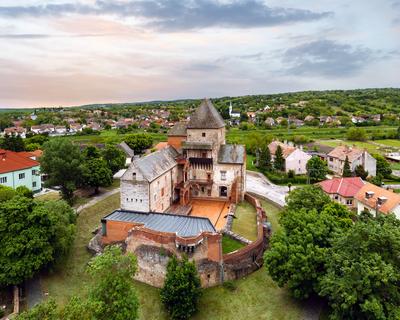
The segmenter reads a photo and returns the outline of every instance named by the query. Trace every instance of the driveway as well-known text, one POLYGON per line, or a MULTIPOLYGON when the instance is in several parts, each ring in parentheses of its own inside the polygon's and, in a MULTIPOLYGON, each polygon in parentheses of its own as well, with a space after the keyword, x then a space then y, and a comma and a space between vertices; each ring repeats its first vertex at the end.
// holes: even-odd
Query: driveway
POLYGON ((256 172, 251 171, 247 171, 246 178, 246 191, 256 195, 262 198, 264 198, 282 207, 286 204, 285 198, 288 193, 288 187, 284 186, 279 186, 274 184, 267 179, 263 174, 256 172))

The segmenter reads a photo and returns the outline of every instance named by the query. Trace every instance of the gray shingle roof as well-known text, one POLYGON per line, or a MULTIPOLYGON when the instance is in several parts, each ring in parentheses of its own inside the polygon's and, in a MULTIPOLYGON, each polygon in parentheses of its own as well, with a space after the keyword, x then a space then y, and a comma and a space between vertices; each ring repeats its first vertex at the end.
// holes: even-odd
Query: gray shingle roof
POLYGON ((194 237, 205 231, 208 232, 217 232, 208 218, 177 215, 162 213, 143 213, 121 210, 117 210, 102 219, 106 221, 114 221, 131 222, 144 224, 145 227, 149 229, 161 232, 166 232, 175 233, 181 237, 194 237))
POLYGON ((182 148, 184 149, 195 150, 199 149, 204 150, 211 150, 212 148, 212 143, 204 142, 191 142, 186 141, 182 142, 182 148))
POLYGON ((243 164, 245 160, 245 147, 244 145, 224 144, 226 145, 221 145, 218 156, 218 162, 221 163, 239 164, 243 164))
POLYGON ((117 145, 121 150, 125 152, 125 154, 129 157, 134 157, 134 152, 124 141, 122 142, 121 143, 117 145))
POLYGON ((224 121, 219 113, 215 108, 209 99, 204 99, 200 105, 191 116, 189 122, 187 126, 188 129, 216 129, 224 127, 225 125, 224 121))
POLYGON ((184 122, 178 122, 169 130, 168 135, 169 136, 186 136, 186 132, 187 124, 184 122))
MULTIPOLYGON (((175 160, 175 158, 178 154, 176 150, 172 147, 168 147, 133 161, 130 166, 133 166, 140 171, 146 180, 150 182, 152 181, 172 168, 178 163, 175 160)), ((130 175, 129 174, 127 169, 126 174, 130 175)), ((122 178, 123 181, 125 174, 122 178)))

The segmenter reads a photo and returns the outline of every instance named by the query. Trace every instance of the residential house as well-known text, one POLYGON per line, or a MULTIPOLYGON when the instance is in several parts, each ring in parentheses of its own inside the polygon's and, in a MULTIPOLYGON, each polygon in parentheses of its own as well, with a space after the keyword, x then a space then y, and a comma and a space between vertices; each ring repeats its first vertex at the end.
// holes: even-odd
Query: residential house
POLYGON ((310 115, 307 115, 304 120, 306 122, 310 122, 314 120, 315 119, 314 116, 310 115))
POLYGON ((268 117, 265 121, 264 123, 268 126, 273 127, 271 126, 275 126, 275 121, 272 117, 268 117))
POLYGON ((355 196, 357 208, 357 212, 359 215, 362 211, 367 210, 375 216, 379 214, 386 214, 395 213, 396 218, 400 219, 400 195, 395 193, 391 191, 377 186, 367 182, 358 192, 355 196))
POLYGON ((55 126, 55 133, 59 135, 63 135, 67 133, 67 129, 66 126, 55 126))
POLYGON ((42 187, 41 183, 40 168, 40 164, 35 159, 35 155, 28 152, 16 152, 0 149, 0 184, 14 188, 14 189, 20 186, 25 186, 34 192, 40 191, 42 187))
POLYGON ((4 135, 18 135, 22 137, 22 138, 26 138, 26 129, 22 127, 9 127, 4 129, 4 135))
POLYGON ((302 150, 292 145, 291 145, 277 141, 272 141, 268 146, 271 154, 271 158, 274 162, 277 148, 280 146, 282 150, 283 157, 285 160, 285 172, 292 170, 297 174, 303 174, 307 173, 306 166, 307 162, 311 159, 311 156, 306 153, 302 150))
POLYGON ((256 121, 257 113, 255 112, 250 112, 250 111, 246 113, 248 117, 249 121, 250 122, 255 123, 256 121))
POLYGON ((354 147, 350 147, 346 145, 340 145, 331 151, 328 155, 327 160, 328 164, 328 168, 332 171, 337 175, 341 176, 343 173, 343 169, 346 157, 347 157, 349 162, 351 171, 354 172, 356 167, 361 164, 367 172, 368 171, 369 176, 376 176, 376 159, 371 156, 366 150, 354 147))
POLYGON ((333 200, 350 208, 355 208, 356 206, 354 198, 359 191, 366 183, 359 177, 346 177, 344 178, 335 178, 323 181, 318 183, 326 194, 333 200))

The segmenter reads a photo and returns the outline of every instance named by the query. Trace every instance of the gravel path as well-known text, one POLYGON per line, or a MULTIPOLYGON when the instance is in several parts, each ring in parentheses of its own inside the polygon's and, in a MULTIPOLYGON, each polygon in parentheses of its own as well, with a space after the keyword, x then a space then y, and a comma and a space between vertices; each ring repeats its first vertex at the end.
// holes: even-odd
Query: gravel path
POLYGON ((247 191, 261 197, 266 199, 282 207, 286 204, 285 198, 288 193, 288 187, 284 186, 279 186, 272 183, 261 173, 251 171, 247 171, 246 178, 246 191, 247 191))
POLYGON ((117 188, 110 191, 104 193, 100 195, 93 197, 90 201, 83 205, 78 207, 76 210, 77 213, 79 213, 83 210, 87 208, 92 206, 98 202, 110 196, 119 192, 120 192, 120 188, 117 188))

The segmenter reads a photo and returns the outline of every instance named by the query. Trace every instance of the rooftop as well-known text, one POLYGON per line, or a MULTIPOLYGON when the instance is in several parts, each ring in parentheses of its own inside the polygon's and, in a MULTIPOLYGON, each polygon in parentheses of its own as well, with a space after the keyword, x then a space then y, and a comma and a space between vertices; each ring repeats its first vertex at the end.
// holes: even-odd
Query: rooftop
POLYGON ((367 182, 358 192, 355 197, 358 201, 364 204, 370 208, 375 209, 379 196, 380 198, 384 197, 388 199, 379 207, 379 212, 387 214, 391 213, 400 203, 400 195, 393 192, 377 186, 367 182), (366 198, 366 192, 373 192, 373 196, 370 198, 366 198))
POLYGON ((221 145, 218 156, 218 162, 220 163, 239 164, 243 164, 245 161, 245 154, 246 154, 244 145, 228 144, 224 144, 226 145, 221 145))
POLYGON ((168 135, 169 136, 186 136, 186 134, 187 124, 184 122, 178 122, 169 130, 168 135))
POLYGON ((284 159, 285 158, 286 158, 297 149, 296 147, 287 145, 287 144, 277 141, 272 141, 268 146, 272 155, 275 155, 278 145, 279 146, 281 147, 284 159))
POLYGON ((364 186, 365 182, 359 177, 347 177, 343 178, 335 178, 330 180, 326 180, 319 183, 325 193, 332 194, 338 194, 344 197, 354 197, 360 189, 364 186))
POLYGON ((39 162, 36 161, 30 158, 32 155, 25 152, 21 153, 11 151, 2 149, 0 149, 0 174, 3 173, 12 172, 27 169, 33 167, 39 166, 39 162))
POLYGON ((212 143, 204 142, 191 142, 185 141, 183 142, 182 143, 182 148, 185 149, 190 149, 199 150, 197 149, 206 150, 211 150, 212 148, 212 143))
POLYGON ((126 155, 130 157, 134 157, 134 151, 125 143, 127 142, 122 141, 121 143, 117 145, 121 150, 125 152, 126 155))
POLYGON ((191 116, 189 122, 187 126, 188 129, 216 129, 224 127, 225 125, 224 121, 219 113, 215 108, 209 99, 204 99, 198 108, 194 112, 191 116))
POLYGON ((152 213, 144 213, 121 210, 117 210, 102 219, 106 221, 115 221, 130 222, 142 224, 147 228, 156 231, 162 232, 175 233, 181 237, 194 237, 204 232, 217 232, 208 218, 200 217, 176 215, 172 214, 151 212, 152 213))
POLYGON ((342 146, 338 146, 331 151, 328 155, 330 157, 334 157, 344 161, 346 157, 347 156, 350 162, 351 162, 358 158, 364 151, 365 150, 354 147, 350 147, 346 145, 340 145, 342 146))

